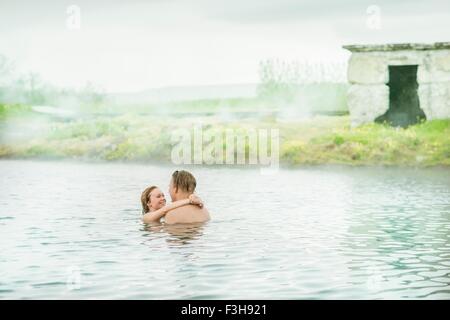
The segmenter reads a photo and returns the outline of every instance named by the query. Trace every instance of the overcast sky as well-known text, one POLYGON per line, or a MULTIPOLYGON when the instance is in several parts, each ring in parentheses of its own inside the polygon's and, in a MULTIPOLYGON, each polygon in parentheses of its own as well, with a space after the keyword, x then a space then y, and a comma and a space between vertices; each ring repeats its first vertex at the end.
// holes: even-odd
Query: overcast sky
POLYGON ((248 0, 152 0, 142 1, 94 0, 72 1, 42 0, 38 2, 18 0, 0 0, 0 53, 15 61, 20 70, 37 72, 47 81, 55 85, 78 87, 90 81, 109 91, 137 91, 149 88, 169 86, 250 83, 258 82, 258 62, 268 58, 278 58, 287 60, 333 62, 346 61, 350 55, 341 45, 359 43, 424 42, 450 41, 450 1, 445 0, 411 1, 361 1, 248 0), (70 4, 80 8, 80 29, 72 22, 76 14, 66 12, 70 4), (380 18, 377 24, 377 11, 380 18))

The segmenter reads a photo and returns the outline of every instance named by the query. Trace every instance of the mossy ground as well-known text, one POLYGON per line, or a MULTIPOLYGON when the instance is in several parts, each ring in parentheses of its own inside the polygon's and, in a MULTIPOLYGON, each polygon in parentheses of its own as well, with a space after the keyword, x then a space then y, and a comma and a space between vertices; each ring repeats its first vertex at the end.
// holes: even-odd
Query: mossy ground
POLYGON ((25 116, 18 116, 15 112, 13 116, 3 117, 1 131, 0 157, 9 158, 69 158, 82 159, 167 162, 171 161, 171 151, 174 144, 171 137, 173 131, 182 128, 192 131, 193 126, 201 124, 204 136, 213 132, 223 132, 227 129, 240 130, 245 133, 249 129, 278 129, 280 134, 280 164, 290 166, 296 166, 308 164, 388 165, 421 166, 450 165, 450 120, 438 120, 428 121, 403 129, 373 123, 351 129, 349 116, 318 116, 305 120, 277 121, 276 117, 255 120, 223 121, 219 117, 189 118, 181 118, 131 114, 108 117, 91 117, 67 121, 46 119, 40 129, 18 139, 10 139, 7 130, 16 130, 21 133, 36 119, 25 116), (15 118, 23 120, 11 127, 6 125, 15 118))

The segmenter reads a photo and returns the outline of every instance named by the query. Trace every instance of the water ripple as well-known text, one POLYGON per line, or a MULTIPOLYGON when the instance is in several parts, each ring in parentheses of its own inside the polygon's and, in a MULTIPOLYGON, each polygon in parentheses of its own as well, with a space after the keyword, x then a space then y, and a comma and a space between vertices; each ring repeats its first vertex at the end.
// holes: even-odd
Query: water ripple
POLYGON ((256 170, 195 168, 194 172, 199 182, 198 191, 211 211, 213 220, 205 224, 183 226, 143 225, 140 221, 139 194, 150 182, 166 188, 172 168, 119 164, 113 165, 15 161, 1 161, 0 174, 5 178, 0 186, 0 206, 0 235, 1 269, 0 298, 34 299, 38 298, 83 299, 231 299, 236 298, 285 299, 450 299, 450 171, 443 169, 408 170, 355 168, 339 169, 315 168, 291 171, 281 171, 274 176, 263 176, 256 170))

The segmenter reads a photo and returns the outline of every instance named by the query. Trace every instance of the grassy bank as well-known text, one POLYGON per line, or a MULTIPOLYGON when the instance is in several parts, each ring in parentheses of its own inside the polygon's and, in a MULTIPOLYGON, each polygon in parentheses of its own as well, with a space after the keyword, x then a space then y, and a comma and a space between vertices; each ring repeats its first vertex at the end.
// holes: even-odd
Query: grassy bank
POLYGON ((361 165, 388 165, 421 166, 434 166, 439 165, 450 166, 450 120, 435 120, 422 123, 405 129, 392 127, 380 124, 369 124, 356 128, 350 128, 348 118, 340 117, 341 119, 323 129, 320 134, 314 133, 310 139, 304 139, 298 134, 293 133, 287 134, 282 147, 282 158, 284 163, 295 165, 304 164, 318 164, 327 163, 361 165))
POLYGON ((203 134, 208 135, 213 132, 225 132, 225 128, 245 133, 247 129, 278 128, 280 133, 280 164, 288 166, 297 166, 307 164, 385 165, 424 166, 433 166, 437 165, 450 166, 450 120, 437 120, 425 122, 405 129, 391 127, 379 124, 370 124, 351 129, 348 116, 318 116, 302 121, 280 121, 274 116, 256 120, 225 121, 217 116, 205 117, 201 119, 161 117, 148 115, 127 114, 113 117, 93 117, 67 121, 57 120, 45 117, 13 116, 1 119, 0 129, 0 158, 57 158, 90 159, 112 161, 133 161, 170 162, 173 144, 171 140, 172 132, 177 129, 183 128, 192 132, 193 124, 202 124, 203 134))

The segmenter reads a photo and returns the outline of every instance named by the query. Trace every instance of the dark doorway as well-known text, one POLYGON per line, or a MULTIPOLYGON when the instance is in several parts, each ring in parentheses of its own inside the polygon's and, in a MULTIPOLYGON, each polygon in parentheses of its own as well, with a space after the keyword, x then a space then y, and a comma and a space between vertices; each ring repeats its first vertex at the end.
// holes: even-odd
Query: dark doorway
POLYGON ((419 99, 417 92, 418 85, 417 80, 417 65, 407 65, 403 66, 389 66, 389 108, 387 112, 374 120, 377 122, 386 122, 393 126, 407 127, 418 122, 426 117, 422 109, 420 108, 419 99))

